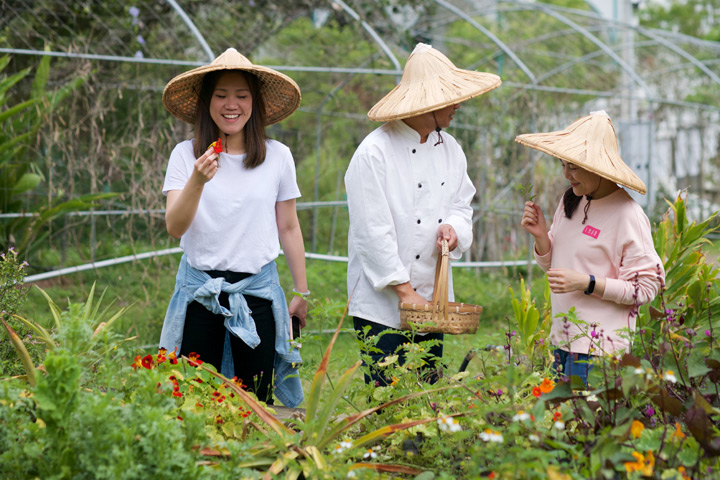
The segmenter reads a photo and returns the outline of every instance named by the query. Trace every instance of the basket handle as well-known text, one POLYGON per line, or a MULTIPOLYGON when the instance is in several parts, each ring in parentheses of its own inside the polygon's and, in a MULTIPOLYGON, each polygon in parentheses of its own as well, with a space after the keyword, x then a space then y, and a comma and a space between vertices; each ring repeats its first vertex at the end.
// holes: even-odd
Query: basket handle
POLYGON ((438 255, 432 301, 434 312, 443 312, 444 316, 444 320, 447 320, 448 314, 448 286, 449 264, 449 249, 447 241, 444 238, 441 242, 441 251, 438 255))

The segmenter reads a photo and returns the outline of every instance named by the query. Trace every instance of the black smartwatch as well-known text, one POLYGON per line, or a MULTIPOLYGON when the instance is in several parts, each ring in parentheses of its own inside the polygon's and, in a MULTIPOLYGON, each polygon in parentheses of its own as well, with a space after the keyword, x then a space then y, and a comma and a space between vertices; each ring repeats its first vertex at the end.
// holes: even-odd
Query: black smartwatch
POLYGON ((590 280, 587 288, 584 292, 585 295, 590 295, 593 293, 595 286, 595 279, 594 275, 590 274, 590 280))

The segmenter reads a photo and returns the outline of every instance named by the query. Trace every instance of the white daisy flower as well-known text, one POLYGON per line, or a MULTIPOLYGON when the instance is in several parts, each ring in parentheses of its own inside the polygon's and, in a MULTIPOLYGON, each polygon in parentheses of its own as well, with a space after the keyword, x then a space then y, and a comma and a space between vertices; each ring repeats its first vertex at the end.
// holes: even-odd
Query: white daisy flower
POLYGON ((438 424, 441 431, 448 431, 452 433, 457 432, 462 430, 462 429, 459 423, 455 418, 449 417, 445 417, 437 420, 438 424))
POLYGON ((502 434, 500 432, 489 430, 491 429, 487 429, 479 435, 481 439, 486 442, 503 443, 504 439, 502 434))
POLYGON ((521 411, 520 410, 517 414, 512 417, 513 422, 514 421, 521 421, 530 420, 532 416, 528 413, 521 411))

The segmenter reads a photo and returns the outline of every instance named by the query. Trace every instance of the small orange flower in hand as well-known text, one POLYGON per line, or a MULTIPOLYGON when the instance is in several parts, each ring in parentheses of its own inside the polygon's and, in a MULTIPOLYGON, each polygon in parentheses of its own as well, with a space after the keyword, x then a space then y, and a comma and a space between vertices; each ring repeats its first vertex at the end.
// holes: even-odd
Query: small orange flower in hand
POLYGON ((213 147, 215 153, 219 153, 223 152, 223 149, 222 142, 221 138, 218 138, 218 140, 210 144, 211 145, 207 148, 213 147))

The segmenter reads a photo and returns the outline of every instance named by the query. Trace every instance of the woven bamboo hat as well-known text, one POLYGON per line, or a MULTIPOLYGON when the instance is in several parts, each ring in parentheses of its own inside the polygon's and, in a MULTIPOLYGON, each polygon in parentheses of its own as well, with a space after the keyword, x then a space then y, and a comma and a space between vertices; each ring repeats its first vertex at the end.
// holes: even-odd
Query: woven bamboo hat
POLYGON ((200 90, 204 76, 210 72, 221 70, 239 70, 253 73, 260 81, 260 92, 263 97, 266 108, 266 125, 271 125, 278 122, 292 114, 299 106, 301 98, 301 93, 297 84, 289 77, 270 68, 254 64, 234 48, 229 48, 208 65, 199 67, 179 75, 172 79, 166 86, 163 93, 163 103, 166 109, 174 116, 190 124, 195 124, 200 90))
POLYGON ((429 45, 419 43, 408 58, 400 83, 371 108, 368 114, 369 119, 375 121, 387 121, 406 118, 440 109, 449 105, 455 104, 485 93, 499 86, 502 80, 496 74, 459 69, 443 54, 429 45))
POLYGON ((598 111, 577 120, 565 129, 546 133, 538 133, 524 134, 516 136, 515 141, 575 165, 644 195, 647 190, 644 183, 620 157, 618 147, 616 135, 611 119, 605 111, 598 111))

